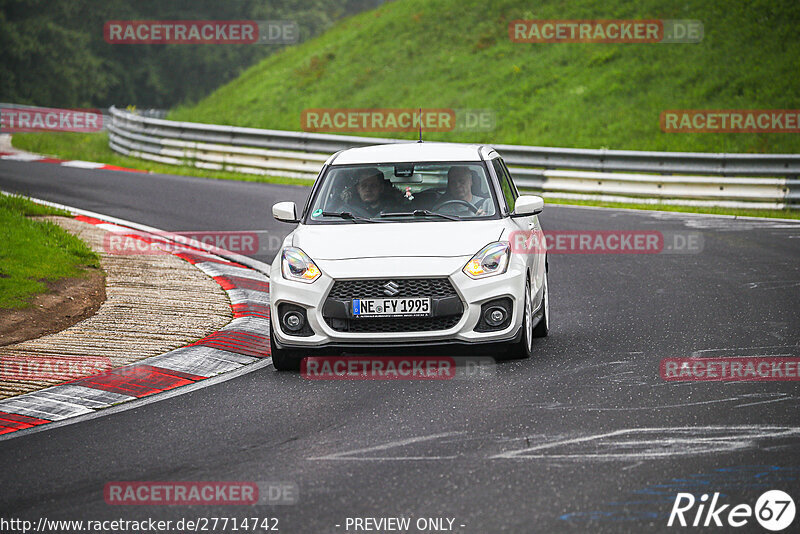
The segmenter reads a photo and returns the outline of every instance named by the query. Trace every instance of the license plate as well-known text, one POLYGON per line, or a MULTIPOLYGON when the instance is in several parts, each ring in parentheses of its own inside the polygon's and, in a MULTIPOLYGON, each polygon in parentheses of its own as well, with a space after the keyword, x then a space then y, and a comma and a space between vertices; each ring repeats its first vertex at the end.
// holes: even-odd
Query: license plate
POLYGON ((353 299, 352 304, 352 312, 354 317, 373 317, 377 316, 384 317, 431 316, 430 298, 426 297, 418 297, 416 298, 389 298, 367 299, 353 299))

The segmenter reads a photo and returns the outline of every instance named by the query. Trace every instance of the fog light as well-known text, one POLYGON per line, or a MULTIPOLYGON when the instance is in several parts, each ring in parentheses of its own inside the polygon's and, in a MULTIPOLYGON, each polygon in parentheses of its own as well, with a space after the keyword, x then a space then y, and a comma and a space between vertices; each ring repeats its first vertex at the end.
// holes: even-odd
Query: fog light
POLYGON ((292 311, 287 313, 283 316, 283 323, 286 328, 292 332, 296 332, 303 328, 304 320, 302 315, 297 312, 292 311))
POLYGON ((504 309, 500 307, 492 307, 487 310, 484 315, 484 319, 488 325, 494 327, 498 326, 503 323, 506 317, 506 313, 504 309))

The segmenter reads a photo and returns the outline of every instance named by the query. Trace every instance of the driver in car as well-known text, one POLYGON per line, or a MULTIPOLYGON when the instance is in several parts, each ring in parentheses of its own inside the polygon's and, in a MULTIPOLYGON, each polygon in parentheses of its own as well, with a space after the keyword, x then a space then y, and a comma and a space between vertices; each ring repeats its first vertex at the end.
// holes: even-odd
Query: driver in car
POLYGON ((452 166, 449 170, 447 176, 448 180, 446 192, 439 198, 438 205, 451 201, 458 200, 467 202, 477 209, 474 215, 485 215, 490 208, 491 199, 472 194, 473 184, 473 171, 465 166, 452 166))
POLYGON ((355 189, 358 194, 354 196, 348 188, 341 197, 352 206, 363 211, 370 216, 374 216, 383 211, 394 211, 398 209, 402 198, 402 193, 389 183, 385 178, 383 173, 378 168, 365 168, 357 170, 354 176, 355 189))

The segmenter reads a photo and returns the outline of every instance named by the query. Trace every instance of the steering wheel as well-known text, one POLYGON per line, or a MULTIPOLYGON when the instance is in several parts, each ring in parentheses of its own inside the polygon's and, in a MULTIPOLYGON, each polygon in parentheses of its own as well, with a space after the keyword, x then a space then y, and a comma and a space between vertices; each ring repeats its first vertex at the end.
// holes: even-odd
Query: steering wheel
POLYGON ((478 208, 477 208, 467 201, 454 199, 455 200, 448 200, 437 205, 432 208, 434 211, 439 209, 448 205, 460 205, 466 207, 474 214, 478 212, 478 208))

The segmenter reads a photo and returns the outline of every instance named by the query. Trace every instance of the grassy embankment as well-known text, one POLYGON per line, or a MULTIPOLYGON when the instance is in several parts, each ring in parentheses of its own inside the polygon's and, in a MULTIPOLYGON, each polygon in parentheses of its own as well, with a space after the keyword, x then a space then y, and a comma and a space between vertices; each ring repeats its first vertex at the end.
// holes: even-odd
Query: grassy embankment
MULTIPOLYGON (((800 135, 772 133, 662 133, 659 114, 666 109, 796 109, 800 98, 800 85, 795 82, 800 51, 800 3, 789 0, 733 4, 724 0, 698 0, 678 5, 667 0, 612 1, 599 4, 591 0, 564 3, 557 0, 542 0, 533 12, 525 0, 501 0, 488 7, 477 0, 404 0, 343 20, 321 36, 268 57, 198 103, 173 109, 170 119, 298 131, 301 114, 307 108, 415 107, 494 110, 497 121, 492 131, 427 133, 428 140, 589 148, 748 153, 800 153, 800 135), (704 22, 705 36, 699 44, 593 44, 589 43, 523 44, 510 42, 507 24, 513 19, 696 19, 704 22)), ((15 145, 39 152, 173 173, 290 183, 299 181, 200 171, 196 169, 153 164, 116 155, 105 146, 104 136, 65 137, 55 134, 15 136, 15 145)), ((789 217, 794 215, 774 210, 735 210, 631 204, 613 205, 625 207, 789 217)), ((415 134, 364 133, 358 134, 413 138, 415 134)))
POLYGON ((46 283, 64 278, 84 276, 84 267, 100 268, 99 257, 80 239, 70 234, 54 223, 28 218, 39 215, 70 215, 64 212, 34 203, 22 197, 0 195, 0 309, 23 308, 27 306, 30 296, 47 291, 46 283))

